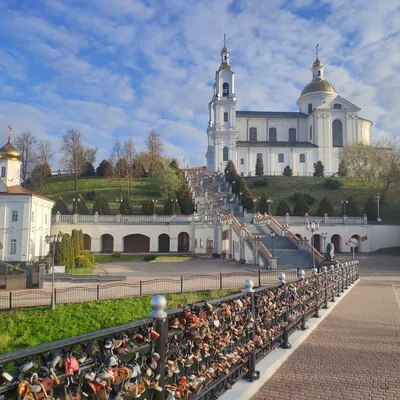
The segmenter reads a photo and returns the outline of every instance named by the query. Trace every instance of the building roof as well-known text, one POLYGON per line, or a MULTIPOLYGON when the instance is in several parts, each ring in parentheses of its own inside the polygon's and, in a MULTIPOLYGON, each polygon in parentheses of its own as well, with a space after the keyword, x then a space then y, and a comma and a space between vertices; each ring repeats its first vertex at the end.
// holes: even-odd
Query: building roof
POLYGON ((308 84, 307 84, 301 93, 301 95, 303 95, 314 92, 321 92, 319 91, 325 92, 329 92, 336 93, 335 89, 332 84, 327 81, 323 79, 314 79, 308 84))
POLYGON ((236 111, 236 117, 251 117, 272 118, 307 118, 308 114, 297 112, 289 112, 269 111, 236 111))
POLYGON ((7 192, 0 192, 0 195, 25 195, 29 196, 36 197, 49 201, 54 203, 54 201, 47 198, 43 196, 37 194, 29 190, 18 185, 14 185, 16 186, 11 186, 7 187, 7 192))
POLYGON ((290 141, 238 141, 237 144, 238 147, 310 147, 315 148, 319 146, 309 142, 290 141))

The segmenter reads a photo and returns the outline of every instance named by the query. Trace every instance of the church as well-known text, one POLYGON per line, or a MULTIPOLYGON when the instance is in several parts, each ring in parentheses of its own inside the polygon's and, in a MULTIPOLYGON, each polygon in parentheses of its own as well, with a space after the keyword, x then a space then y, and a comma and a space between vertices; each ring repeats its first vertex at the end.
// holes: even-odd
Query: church
POLYGON ((360 108, 338 95, 333 85, 324 79, 324 66, 318 55, 318 45, 316 58, 312 66, 312 79, 303 89, 297 101, 298 112, 252 111, 238 111, 235 87, 235 74, 231 68, 228 48, 224 45, 221 54, 221 65, 216 72, 212 98, 209 104, 208 147, 206 155, 208 171, 213 172, 223 171, 228 160, 233 160, 240 176, 254 176, 258 157, 262 159, 264 169, 262 175, 282 175, 284 168, 290 166, 294 176, 312 176, 315 164, 319 161, 323 163, 326 177, 338 173, 339 151, 347 142, 362 142, 370 145, 372 121, 359 117, 360 108))

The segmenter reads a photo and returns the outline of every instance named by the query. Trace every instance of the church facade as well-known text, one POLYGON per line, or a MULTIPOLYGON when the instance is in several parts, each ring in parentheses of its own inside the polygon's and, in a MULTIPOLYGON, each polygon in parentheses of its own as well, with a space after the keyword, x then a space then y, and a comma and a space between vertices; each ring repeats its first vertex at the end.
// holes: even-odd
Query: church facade
POLYGON ((339 151, 347 142, 362 142, 370 145, 372 122, 359 116, 360 108, 337 94, 332 84, 324 79, 324 66, 318 55, 312 66, 312 81, 306 85, 297 101, 298 112, 250 111, 237 111, 237 99, 235 89, 235 74, 230 65, 228 49, 225 45, 221 52, 221 64, 216 73, 212 99, 209 104, 208 147, 206 155, 208 170, 212 172, 223 171, 228 160, 233 160, 240 176, 254 176, 258 157, 262 159, 264 168, 264 175, 281 175, 286 166, 290 166, 295 176, 313 176, 315 162, 321 161, 325 168, 325 175, 329 176, 338 172, 339 159, 339 151))

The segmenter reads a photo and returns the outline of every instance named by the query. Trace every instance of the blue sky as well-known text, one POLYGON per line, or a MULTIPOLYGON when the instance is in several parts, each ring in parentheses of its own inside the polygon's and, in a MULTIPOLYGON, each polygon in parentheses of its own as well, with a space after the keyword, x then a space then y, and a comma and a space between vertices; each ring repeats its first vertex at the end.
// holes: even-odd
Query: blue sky
POLYGON ((400 0, 360 0, 346 1, 278 0, 270 2, 251 0, 219 1, 183 0, 0 0, 2 27, 0 34, 0 144, 6 141, 8 124, 12 124, 14 135, 30 130, 39 139, 50 140, 56 153, 53 164, 57 164, 61 135, 71 128, 81 131, 86 144, 99 147, 98 161, 109 156, 115 138, 133 137, 138 152, 144 150, 144 138, 153 128, 161 135, 167 156, 187 159, 191 165, 205 165, 207 109, 212 93, 212 83, 219 64, 224 31, 226 33, 232 68, 236 73, 236 90, 238 109, 296 111, 296 101, 302 89, 311 79, 310 68, 315 56, 315 43, 320 43, 320 54, 325 66, 325 78, 333 84, 340 95, 362 108, 361 116, 374 121, 373 133, 375 138, 385 135, 400 134, 400 0))

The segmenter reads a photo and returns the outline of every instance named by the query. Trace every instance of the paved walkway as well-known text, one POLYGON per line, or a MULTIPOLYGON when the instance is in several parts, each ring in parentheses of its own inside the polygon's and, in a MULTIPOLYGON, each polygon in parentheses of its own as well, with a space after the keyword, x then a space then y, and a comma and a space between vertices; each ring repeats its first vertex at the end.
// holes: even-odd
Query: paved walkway
POLYGON ((252 400, 264 400, 291 399, 295 400, 328 399, 400 399, 400 259, 396 258, 396 266, 389 267, 378 263, 361 268, 361 280, 282 366, 272 378, 253 396, 252 400))

